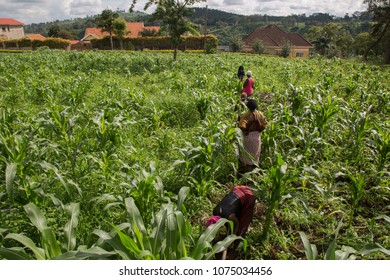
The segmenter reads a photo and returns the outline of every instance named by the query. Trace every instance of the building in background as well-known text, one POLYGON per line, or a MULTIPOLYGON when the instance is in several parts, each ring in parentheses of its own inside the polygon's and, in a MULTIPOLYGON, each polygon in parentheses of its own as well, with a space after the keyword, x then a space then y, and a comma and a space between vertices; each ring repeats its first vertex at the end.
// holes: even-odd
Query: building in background
POLYGON ((20 39, 25 37, 24 32, 24 25, 23 23, 13 19, 9 18, 0 18, 0 38, 9 39, 20 39))
POLYGON ((290 44, 291 50, 290 57, 308 57, 310 49, 314 47, 300 35, 296 33, 288 33, 284 31, 277 26, 272 24, 267 26, 264 28, 258 28, 243 39, 245 47, 243 51, 250 52, 254 52, 253 47, 256 41, 260 41, 263 45, 264 49, 263 53, 267 54, 280 55, 286 43, 290 44))
MULTIPOLYGON (((142 36, 142 32, 155 30, 153 31, 158 32, 160 28, 159 26, 144 26, 144 22, 127 22, 127 30, 129 33, 124 37, 132 38, 136 38, 142 36)), ((104 32, 99 28, 86 28, 84 35, 84 37, 79 41, 89 41, 93 39, 101 39, 104 37, 109 36, 109 32, 104 32)))

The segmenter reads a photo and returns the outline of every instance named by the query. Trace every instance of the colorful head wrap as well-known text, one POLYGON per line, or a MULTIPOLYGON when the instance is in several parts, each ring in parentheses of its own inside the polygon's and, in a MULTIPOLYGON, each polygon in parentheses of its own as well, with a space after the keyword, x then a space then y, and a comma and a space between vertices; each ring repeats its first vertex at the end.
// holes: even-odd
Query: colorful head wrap
POLYGON ((219 216, 214 216, 209 219, 207 221, 205 225, 207 226, 205 227, 209 227, 209 226, 216 223, 221 217, 219 216))

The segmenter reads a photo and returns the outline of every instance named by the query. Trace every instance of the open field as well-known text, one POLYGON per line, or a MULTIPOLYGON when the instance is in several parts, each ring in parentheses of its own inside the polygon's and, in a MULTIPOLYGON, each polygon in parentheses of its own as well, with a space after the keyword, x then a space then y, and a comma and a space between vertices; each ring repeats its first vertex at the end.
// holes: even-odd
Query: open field
MULTIPOLYGON (((211 234, 205 237, 202 219, 210 216, 214 205, 227 191, 228 184, 246 184, 255 189, 258 199, 254 221, 246 237, 247 249, 236 258, 243 259, 300 259, 325 258, 390 259, 390 120, 390 69, 347 60, 315 58, 304 60, 236 54, 179 54, 178 61, 172 61, 172 53, 110 52, 67 52, 43 50, 29 53, 0 53, 0 258, 51 259, 55 258, 162 259, 214 259, 210 244, 222 224, 213 227, 211 234), (262 134, 262 150, 259 169, 242 177, 237 176, 240 135, 236 127, 239 82, 234 75, 239 65, 251 70, 256 81, 256 99, 270 124, 262 134)), ((234 241, 228 238, 213 246, 215 250, 234 241)))

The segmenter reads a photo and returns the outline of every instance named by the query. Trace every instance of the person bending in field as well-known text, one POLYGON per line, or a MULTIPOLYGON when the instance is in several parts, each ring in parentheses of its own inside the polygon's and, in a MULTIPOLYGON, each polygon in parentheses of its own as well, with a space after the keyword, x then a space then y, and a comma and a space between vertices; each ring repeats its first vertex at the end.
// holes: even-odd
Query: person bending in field
POLYGON ((246 186, 235 186, 231 187, 231 191, 219 202, 213 210, 213 217, 207 220, 206 226, 216 223, 221 217, 232 221, 234 225, 233 229, 233 233, 238 236, 242 236, 243 237, 246 233, 252 220, 254 211, 255 203, 255 196, 251 190, 246 186))
MULTIPOLYGON (((233 233, 238 236, 244 237, 248 229, 253 217, 255 205, 255 196, 251 190, 246 186, 234 186, 236 187, 231 187, 231 191, 217 204, 213 211, 213 217, 207 220, 206 227, 216 223, 221 217, 233 221, 233 233)), ((236 240, 233 244, 231 250, 227 251, 227 249, 223 252, 216 255, 218 259, 221 258, 222 260, 229 259, 234 259, 236 254, 236 249, 239 243, 239 240, 236 240)), ((228 232, 231 230, 228 228, 228 232)))

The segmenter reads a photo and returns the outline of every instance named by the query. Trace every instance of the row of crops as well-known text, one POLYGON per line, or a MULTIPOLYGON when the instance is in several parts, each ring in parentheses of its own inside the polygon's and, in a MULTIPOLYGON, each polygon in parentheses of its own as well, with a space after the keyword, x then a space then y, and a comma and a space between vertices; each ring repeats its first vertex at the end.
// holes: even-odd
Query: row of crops
POLYGON ((237 54, 180 54, 178 61, 172 61, 172 54, 132 52, 70 52, 43 50, 30 53, 0 54, 0 259, 214 259, 216 254, 238 237, 230 236, 217 243, 212 241, 228 222, 224 219, 206 230, 201 221, 210 215, 215 204, 228 190, 227 185, 245 184, 256 190, 257 202, 254 220, 240 248, 239 259, 389 259, 390 237, 390 173, 389 169, 390 147, 390 69, 351 61, 316 58, 302 60, 237 54), (240 147, 240 132, 236 128, 238 92, 239 85, 235 73, 239 65, 251 70, 256 81, 256 98, 270 125, 262 134, 262 151, 259 169, 239 177, 237 154, 240 147))

